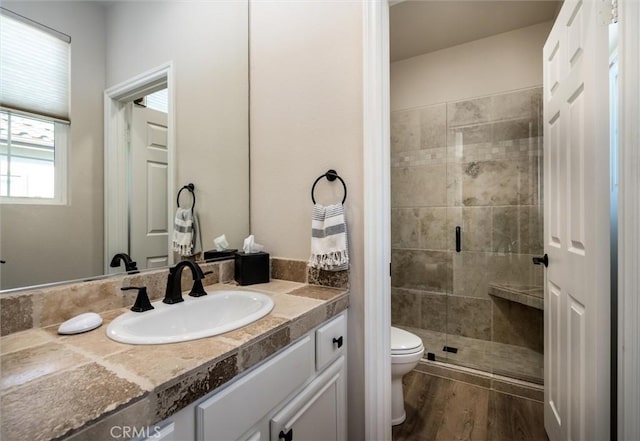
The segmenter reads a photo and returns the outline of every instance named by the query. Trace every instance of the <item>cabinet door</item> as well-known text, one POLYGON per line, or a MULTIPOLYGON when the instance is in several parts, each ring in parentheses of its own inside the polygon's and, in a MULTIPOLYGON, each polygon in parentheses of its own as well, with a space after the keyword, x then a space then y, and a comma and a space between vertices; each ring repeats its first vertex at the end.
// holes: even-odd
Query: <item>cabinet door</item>
POLYGON ((236 440, 253 427, 273 409, 305 384, 314 373, 314 343, 308 335, 299 341, 225 388, 197 405, 196 410, 196 441, 225 441, 236 440))
POLYGON ((321 374, 271 419, 271 441, 346 441, 346 377, 344 356, 342 356, 321 374))

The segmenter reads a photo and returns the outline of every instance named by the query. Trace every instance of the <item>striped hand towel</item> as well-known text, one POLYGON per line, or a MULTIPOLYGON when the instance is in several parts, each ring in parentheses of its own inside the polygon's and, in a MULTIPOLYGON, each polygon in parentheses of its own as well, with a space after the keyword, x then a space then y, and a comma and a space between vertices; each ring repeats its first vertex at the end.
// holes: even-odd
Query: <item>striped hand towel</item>
POLYGON ((339 271, 348 269, 349 264, 347 235, 346 224, 343 204, 338 204, 326 206, 315 204, 313 209, 312 220, 311 255, 309 262, 310 267, 331 271, 339 271))
POLYGON ((173 245, 173 249, 181 256, 192 256, 194 245, 194 237, 195 233, 194 228, 194 217, 191 209, 177 208, 174 220, 173 245))
POLYGON ((192 252, 192 256, 196 256, 202 252, 202 237, 200 229, 199 221, 199 217, 197 211, 193 216, 193 238, 192 242, 193 246, 192 252))

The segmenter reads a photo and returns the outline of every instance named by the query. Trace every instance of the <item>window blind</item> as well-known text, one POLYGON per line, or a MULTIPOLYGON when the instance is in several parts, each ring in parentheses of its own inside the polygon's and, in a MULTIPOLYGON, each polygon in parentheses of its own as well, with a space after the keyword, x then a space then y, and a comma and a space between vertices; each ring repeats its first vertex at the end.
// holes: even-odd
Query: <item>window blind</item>
POLYGON ((69 122, 70 44, 70 37, 5 9, 0 7, 0 105, 6 109, 25 112, 69 122))

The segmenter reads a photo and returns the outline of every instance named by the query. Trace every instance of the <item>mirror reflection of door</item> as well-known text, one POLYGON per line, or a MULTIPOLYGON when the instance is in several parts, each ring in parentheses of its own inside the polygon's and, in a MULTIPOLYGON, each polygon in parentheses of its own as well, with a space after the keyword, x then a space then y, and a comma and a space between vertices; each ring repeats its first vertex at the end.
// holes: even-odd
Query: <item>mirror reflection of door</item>
POLYGON ((162 267, 169 265, 168 236, 169 232, 168 219, 168 161, 167 138, 167 88, 132 103, 129 133, 129 153, 130 157, 129 178, 130 185, 129 200, 129 233, 130 255, 138 264, 139 269, 162 267))

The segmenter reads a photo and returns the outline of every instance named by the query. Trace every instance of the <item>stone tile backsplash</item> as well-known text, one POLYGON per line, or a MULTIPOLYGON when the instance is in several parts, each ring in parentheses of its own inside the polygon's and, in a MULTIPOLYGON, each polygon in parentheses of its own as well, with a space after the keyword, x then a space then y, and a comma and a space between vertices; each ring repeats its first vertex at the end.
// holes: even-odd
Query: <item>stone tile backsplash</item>
MULTIPOLYGON (((0 335, 6 335, 33 328, 58 324, 78 314, 86 312, 102 312, 118 308, 128 308, 136 301, 137 291, 122 291, 121 287, 136 286, 146 286, 151 302, 164 298, 167 276, 167 269, 154 271, 147 271, 137 274, 116 276, 98 280, 38 288, 32 290, 0 295, 0 335)), ((336 288, 347 289, 349 285, 349 271, 330 272, 307 268, 307 261, 277 258, 272 258, 271 263, 271 278, 336 288)), ((222 262, 199 263, 204 272, 209 272, 203 281, 204 285, 232 282, 234 278, 234 260, 227 260, 222 262)), ((182 273, 182 290, 188 290, 192 282, 191 272, 187 270, 182 273)))
POLYGON ((345 289, 349 289, 349 270, 339 271, 327 271, 309 267, 307 261, 274 257, 271 260, 271 278, 322 286, 345 289))
POLYGON ((302 283, 306 283, 307 275, 307 262, 299 260, 295 260, 276 258, 271 258, 271 278, 276 279, 285 280, 302 283))
POLYGON ((542 88, 529 89, 425 107, 394 111, 391 116, 391 145, 392 323, 402 326, 515 345, 542 351, 541 311, 489 296, 489 282, 542 286, 543 272, 531 263, 531 258, 542 252, 542 178, 540 170, 542 162, 542 88), (462 229, 462 252, 455 253, 455 228, 458 224, 462 229))
MULTIPOLYGON (((137 294, 133 291, 121 291, 121 287, 134 286, 146 286, 150 299, 154 301, 163 298, 166 286, 167 269, 153 271, 148 271, 137 274, 116 276, 92 281, 37 288, 33 290, 0 295, 0 308, 1 336, 36 327, 44 327, 60 323, 78 314, 86 312, 101 312, 122 307, 130 307, 134 302, 137 294)), ((233 261, 201 263, 203 271, 212 273, 205 276, 205 285, 233 280, 233 261)), ((183 271, 182 287, 187 290, 191 283, 191 275, 189 271, 183 271)))

